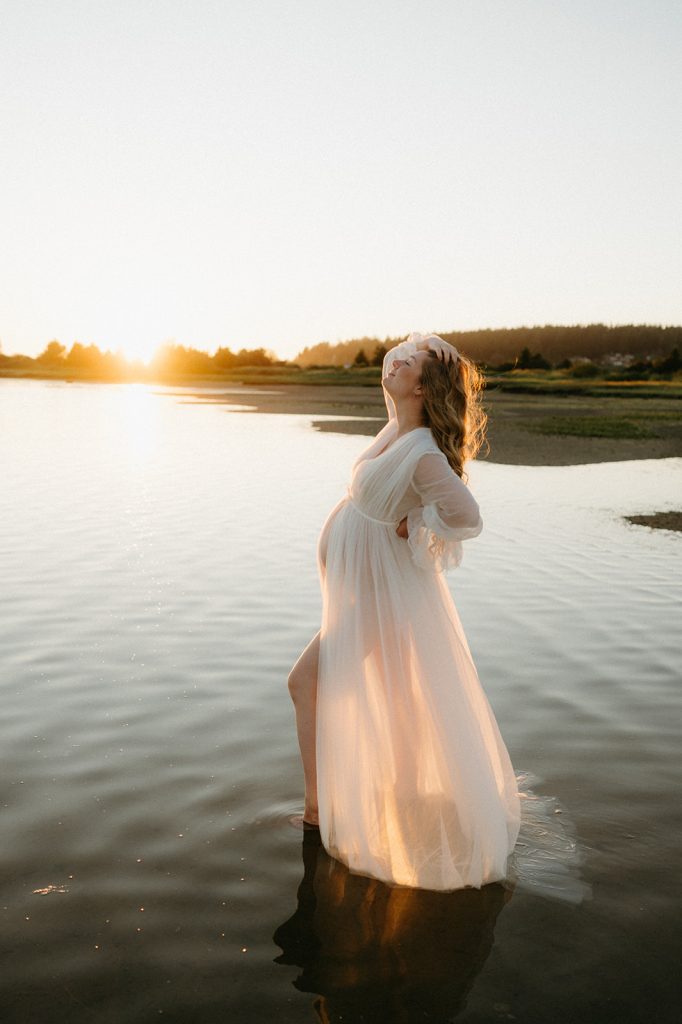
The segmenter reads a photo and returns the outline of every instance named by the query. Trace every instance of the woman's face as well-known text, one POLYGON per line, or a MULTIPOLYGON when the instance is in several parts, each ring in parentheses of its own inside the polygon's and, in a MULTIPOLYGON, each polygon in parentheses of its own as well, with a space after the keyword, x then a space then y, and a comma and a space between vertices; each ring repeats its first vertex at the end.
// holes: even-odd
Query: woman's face
POLYGON ((423 361, 429 357, 427 350, 421 350, 403 359, 395 359, 390 366, 390 371, 382 381, 382 385, 387 388, 392 397, 404 397, 414 394, 415 390, 420 386, 423 361))

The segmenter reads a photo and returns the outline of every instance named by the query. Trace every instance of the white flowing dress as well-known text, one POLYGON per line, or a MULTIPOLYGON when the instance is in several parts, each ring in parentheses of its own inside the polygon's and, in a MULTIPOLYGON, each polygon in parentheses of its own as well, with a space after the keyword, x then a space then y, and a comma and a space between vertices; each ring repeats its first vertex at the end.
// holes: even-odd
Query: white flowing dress
MULTIPOLYGON (((317 699, 317 786, 321 840, 328 853, 353 871, 391 884, 446 891, 507 878, 507 859, 514 848, 520 828, 520 800, 514 771, 490 705, 480 683, 455 605, 442 573, 460 564, 463 540, 477 536, 483 527, 478 505, 468 487, 452 469, 427 426, 416 428, 396 439, 397 421, 391 397, 384 391, 390 420, 354 463, 348 491, 327 516, 318 540, 317 559, 322 592, 322 612, 317 699), (406 515, 409 539, 400 538, 395 529, 406 515)), ((417 349, 409 340, 390 351, 384 361, 383 376, 395 358, 404 358, 417 349)))

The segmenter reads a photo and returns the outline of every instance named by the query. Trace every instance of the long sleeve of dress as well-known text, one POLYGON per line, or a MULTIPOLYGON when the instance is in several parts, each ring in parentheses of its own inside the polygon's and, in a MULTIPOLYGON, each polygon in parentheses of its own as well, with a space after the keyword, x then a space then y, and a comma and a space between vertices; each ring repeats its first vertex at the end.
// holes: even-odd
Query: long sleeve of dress
POLYGON ((408 541, 413 562, 421 568, 435 572, 442 572, 458 566, 463 558, 462 541, 475 537, 481 532, 483 526, 478 504, 466 485, 451 468, 443 452, 434 452, 423 455, 416 465, 411 484, 423 500, 423 504, 410 509, 407 515, 408 541))

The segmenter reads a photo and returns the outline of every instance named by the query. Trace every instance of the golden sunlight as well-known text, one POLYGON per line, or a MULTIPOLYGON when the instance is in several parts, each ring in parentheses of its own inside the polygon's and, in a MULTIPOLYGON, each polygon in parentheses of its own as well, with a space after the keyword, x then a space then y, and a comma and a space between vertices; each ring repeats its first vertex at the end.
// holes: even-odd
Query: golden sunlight
POLYGON ((165 344, 169 343, 169 339, 160 342, 148 339, 140 338, 131 338, 117 346, 117 350, 128 360, 133 361, 142 361, 146 366, 150 364, 156 352, 165 344))

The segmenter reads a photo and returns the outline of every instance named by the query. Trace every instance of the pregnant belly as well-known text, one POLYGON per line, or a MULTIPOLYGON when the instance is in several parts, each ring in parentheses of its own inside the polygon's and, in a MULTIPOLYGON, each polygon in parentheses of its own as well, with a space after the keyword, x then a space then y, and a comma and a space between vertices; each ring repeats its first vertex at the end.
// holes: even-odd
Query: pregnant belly
POLYGON ((318 539, 317 552, 318 561, 324 570, 326 569, 327 555, 330 535, 335 522, 342 508, 346 506, 348 499, 345 495, 331 511, 327 517, 321 531, 318 539))

